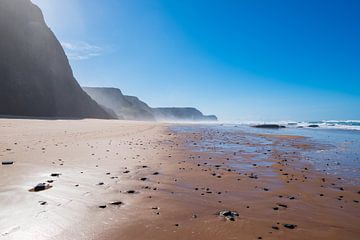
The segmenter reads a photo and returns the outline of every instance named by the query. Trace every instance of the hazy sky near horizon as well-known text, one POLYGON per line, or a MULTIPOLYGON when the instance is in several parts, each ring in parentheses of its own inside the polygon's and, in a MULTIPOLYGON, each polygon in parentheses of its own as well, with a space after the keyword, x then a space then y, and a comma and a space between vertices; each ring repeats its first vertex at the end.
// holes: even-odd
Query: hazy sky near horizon
POLYGON ((195 106, 207 114, 216 114, 222 120, 258 120, 262 121, 287 120, 360 119, 360 0, 333 0, 327 1, 293 0, 256 1, 248 0, 227 1, 221 0, 101 0, 31 0, 42 9, 49 27, 54 31, 67 53, 76 78, 84 86, 107 86, 120 88, 125 94, 137 96, 153 107, 164 106, 195 106))

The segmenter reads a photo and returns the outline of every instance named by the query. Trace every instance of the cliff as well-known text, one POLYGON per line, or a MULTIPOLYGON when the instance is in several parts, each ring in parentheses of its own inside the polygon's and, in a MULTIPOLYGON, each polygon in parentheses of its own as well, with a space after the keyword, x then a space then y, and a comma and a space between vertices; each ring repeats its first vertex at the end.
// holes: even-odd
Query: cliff
POLYGON ((47 26, 44 20, 41 10, 29 0, 0 0, 0 31, 1 35, 0 44, 0 115, 43 117, 88 118, 110 118, 111 116, 86 94, 81 88, 73 76, 72 70, 70 66, 67 58, 61 45, 53 33, 47 26))
POLYGON ((123 95, 120 89, 114 88, 90 87, 83 87, 84 91, 93 99, 99 104, 105 108, 110 109, 116 114, 119 119, 134 120, 155 120, 153 115, 152 110, 147 104, 141 101, 137 97, 127 96, 123 95))
POLYGON ((172 108, 154 108, 153 111, 157 120, 174 121, 217 121, 217 117, 214 115, 203 115, 199 110, 195 108, 188 107, 182 108, 174 107, 172 108))
POLYGON ((147 104, 136 97, 123 95, 120 89, 115 88, 97 87, 83 87, 84 91, 96 101, 99 105, 103 106, 104 109, 108 109, 109 113, 114 112, 119 119, 131 120, 164 121, 217 121, 217 117, 213 115, 208 116, 204 115, 198 110, 194 108, 150 108, 147 104))

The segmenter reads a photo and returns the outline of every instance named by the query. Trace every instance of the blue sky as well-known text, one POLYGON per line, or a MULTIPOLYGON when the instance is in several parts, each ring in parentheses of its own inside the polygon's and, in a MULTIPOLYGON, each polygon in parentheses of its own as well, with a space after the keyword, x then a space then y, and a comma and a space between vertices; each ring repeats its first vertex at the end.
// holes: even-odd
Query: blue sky
POLYGON ((63 45, 68 55, 76 78, 84 86, 110 86, 120 88, 125 94, 138 96, 152 106, 195 106, 207 114, 216 114, 223 120, 258 120, 262 121, 289 120, 360 119, 360 1, 354 0, 340 1, 278 0, 268 1, 236 0, 238 1, 208 0, 204 1, 182 0, 33 0, 43 11, 47 22, 63 45))

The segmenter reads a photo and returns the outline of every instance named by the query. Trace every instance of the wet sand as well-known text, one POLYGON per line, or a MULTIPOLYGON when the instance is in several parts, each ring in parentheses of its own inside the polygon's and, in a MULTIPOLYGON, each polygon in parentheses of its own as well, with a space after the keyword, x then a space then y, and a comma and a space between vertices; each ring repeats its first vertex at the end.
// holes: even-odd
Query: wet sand
POLYGON ((301 137, 265 135, 259 136, 270 141, 269 148, 264 149, 255 142, 250 142, 241 136, 236 144, 257 149, 256 155, 263 154, 270 165, 262 165, 264 159, 255 157, 255 153, 216 151, 209 153, 201 143, 204 138, 217 137, 215 132, 189 134, 170 131, 167 124, 97 120, 51 121, 2 119, 0 123, 0 161, 12 160, 14 165, 0 165, 0 239, 287 239, 358 239, 360 234, 359 186, 348 185, 344 180, 321 174, 313 170, 310 164, 299 160, 300 152, 312 147, 301 137), (218 216, 218 211, 231 210, 239 213, 234 222, 218 216), (29 192, 36 184, 49 181, 52 188, 38 192, 29 192), (251 167, 243 168, 235 165, 235 157, 251 167))

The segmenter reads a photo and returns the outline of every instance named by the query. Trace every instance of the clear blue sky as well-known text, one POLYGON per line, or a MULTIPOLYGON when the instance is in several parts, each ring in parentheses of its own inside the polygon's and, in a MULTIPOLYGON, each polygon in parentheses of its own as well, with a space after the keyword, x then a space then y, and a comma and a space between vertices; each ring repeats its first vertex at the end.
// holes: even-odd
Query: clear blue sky
POLYGON ((333 119, 360 119, 360 0, 328 0, 324 1, 288 0, 259 1, 247 0, 202 0, 55 0, 32 0, 43 9, 47 23, 62 43, 69 57, 76 79, 84 86, 111 86, 120 88, 125 94, 136 95, 152 106, 196 106, 206 114, 215 113, 223 120, 310 120, 333 119))

